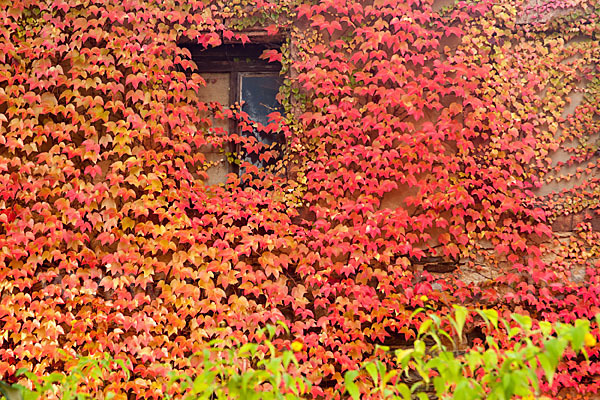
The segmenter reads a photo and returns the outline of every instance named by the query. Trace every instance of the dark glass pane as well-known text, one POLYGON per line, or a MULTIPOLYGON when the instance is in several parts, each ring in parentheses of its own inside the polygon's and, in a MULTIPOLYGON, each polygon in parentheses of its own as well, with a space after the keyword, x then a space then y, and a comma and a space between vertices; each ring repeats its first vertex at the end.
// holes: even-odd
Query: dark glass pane
MULTIPOLYGON (((282 112, 282 107, 276 99, 282 80, 279 75, 247 75, 245 74, 241 76, 240 89, 241 89, 240 98, 244 103, 242 109, 252 120, 266 126, 269 122, 268 114, 275 112, 282 112)), ((261 142, 268 146, 274 143, 282 143, 281 135, 270 133, 266 133, 255 129, 253 135, 261 142)), ((249 154, 248 160, 258 166, 265 166, 264 163, 258 161, 258 154, 249 154)))

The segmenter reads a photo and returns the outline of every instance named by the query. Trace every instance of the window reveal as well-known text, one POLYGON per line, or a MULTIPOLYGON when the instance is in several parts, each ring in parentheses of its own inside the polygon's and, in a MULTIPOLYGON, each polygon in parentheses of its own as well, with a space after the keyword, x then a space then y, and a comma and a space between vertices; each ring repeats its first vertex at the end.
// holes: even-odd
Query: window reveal
MULTIPOLYGON (((207 85, 200 89, 198 93, 199 100, 208 103, 215 102, 221 104, 224 108, 230 105, 229 93, 230 89, 230 73, 203 73, 202 75, 207 85)), ((229 173, 232 172, 230 164, 227 161, 227 153, 210 145, 200 149, 204 154, 208 168, 206 171, 208 177, 206 184, 211 185, 225 182, 229 173)), ((210 128, 211 136, 221 136, 230 129, 228 120, 212 117, 211 119, 212 125, 210 128)))

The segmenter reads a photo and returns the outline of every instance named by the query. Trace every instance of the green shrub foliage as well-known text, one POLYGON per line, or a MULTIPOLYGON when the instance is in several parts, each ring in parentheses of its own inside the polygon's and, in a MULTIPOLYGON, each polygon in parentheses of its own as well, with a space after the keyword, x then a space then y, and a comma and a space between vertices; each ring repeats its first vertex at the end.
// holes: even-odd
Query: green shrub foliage
MULTIPOLYGON (((500 318, 495 310, 470 311, 463 307, 454 306, 454 315, 440 316, 433 314, 420 325, 418 336, 412 346, 394 351, 394 368, 390 368, 379 359, 367 362, 358 370, 346 371, 344 379, 344 388, 334 396, 350 395, 353 400, 361 399, 361 388, 371 388, 363 395, 372 398, 410 400, 414 398, 425 399, 434 394, 437 398, 474 400, 485 399, 540 398, 540 378, 552 381, 558 364, 567 348, 588 358, 585 346, 593 346, 595 340, 589 332, 589 320, 578 320, 573 324, 558 324, 543 323, 537 328, 533 327, 531 318, 513 313, 508 321, 500 318), (487 328, 508 337, 514 343, 512 350, 501 349, 493 335, 472 349, 463 350, 465 322, 473 317, 483 320, 487 328)), ((310 381, 300 373, 296 354, 303 349, 299 342, 293 342, 290 349, 277 351, 272 341, 276 329, 268 325, 267 333, 260 343, 250 343, 224 348, 222 342, 216 341, 190 359, 180 361, 187 366, 185 373, 173 370, 165 374, 157 386, 162 388, 166 399, 301 399, 310 394, 310 381)), ((106 390, 113 374, 124 372, 127 380, 133 380, 129 372, 131 365, 106 353, 98 358, 84 357, 76 358, 67 373, 57 373, 41 378, 26 370, 22 371, 34 386, 32 390, 17 384, 10 386, 2 382, 1 390, 7 400, 23 400, 45 398, 52 394, 64 400, 94 398, 118 398, 124 387, 118 388, 118 393, 106 390)), ((390 352, 388 348, 379 350, 390 352)))

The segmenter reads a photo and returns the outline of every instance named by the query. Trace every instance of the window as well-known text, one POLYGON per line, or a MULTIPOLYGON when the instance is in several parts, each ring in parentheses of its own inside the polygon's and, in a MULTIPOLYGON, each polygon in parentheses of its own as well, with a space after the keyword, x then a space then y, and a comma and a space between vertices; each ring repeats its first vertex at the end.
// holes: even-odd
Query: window
MULTIPOLYGON (((230 44, 204 50, 202 46, 186 45, 207 85, 198 92, 200 100, 208 103, 217 102, 224 106, 229 106, 242 102, 242 111, 246 113, 250 120, 265 126, 269 124, 269 114, 277 111, 282 112, 281 106, 276 97, 282 82, 280 63, 267 61, 260 58, 265 50, 279 48, 277 44, 230 44)), ((209 176, 207 184, 212 184, 224 182, 229 172, 241 172, 239 166, 226 153, 238 153, 238 160, 247 161, 259 167, 266 167, 276 162, 277 158, 272 158, 268 161, 255 152, 245 152, 239 147, 219 150, 211 149, 205 153, 208 161, 214 164, 207 172, 209 176)), ((215 132, 222 130, 230 132, 237 132, 245 136, 253 136, 270 150, 280 150, 283 139, 282 135, 260 131, 255 125, 253 129, 242 129, 235 122, 222 120, 213 120, 213 128, 215 132)))

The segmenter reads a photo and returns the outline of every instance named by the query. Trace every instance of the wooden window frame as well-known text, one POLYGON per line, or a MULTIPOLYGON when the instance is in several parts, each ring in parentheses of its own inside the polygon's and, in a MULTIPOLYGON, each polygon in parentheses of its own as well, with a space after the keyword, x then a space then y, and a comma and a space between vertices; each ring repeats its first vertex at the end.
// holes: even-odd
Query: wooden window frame
MULTIPOLYGON (((229 73, 229 104, 233 105, 241 101, 241 79, 244 74, 269 75, 280 74, 282 67, 280 62, 271 62, 260 58, 265 50, 281 49, 282 41, 246 44, 228 43, 207 49, 201 45, 187 43, 181 45, 190 51, 192 60, 196 64, 198 73, 229 73)), ((229 121, 229 128, 231 132, 239 131, 239 127, 235 121, 229 121)), ((239 165, 230 163, 232 172, 240 174, 239 165)), ((234 151, 240 153, 240 146, 234 151)))

